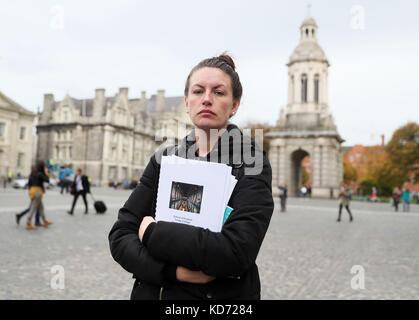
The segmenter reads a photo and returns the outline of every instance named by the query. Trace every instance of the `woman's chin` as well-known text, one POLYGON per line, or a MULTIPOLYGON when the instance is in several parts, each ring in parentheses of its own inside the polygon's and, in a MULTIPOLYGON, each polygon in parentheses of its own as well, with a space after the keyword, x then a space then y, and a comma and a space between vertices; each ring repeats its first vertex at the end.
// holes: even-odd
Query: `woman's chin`
POLYGON ((220 129, 224 126, 217 121, 216 121, 209 119, 199 119, 198 121, 194 122, 194 126, 197 128, 204 130, 213 129, 220 129))

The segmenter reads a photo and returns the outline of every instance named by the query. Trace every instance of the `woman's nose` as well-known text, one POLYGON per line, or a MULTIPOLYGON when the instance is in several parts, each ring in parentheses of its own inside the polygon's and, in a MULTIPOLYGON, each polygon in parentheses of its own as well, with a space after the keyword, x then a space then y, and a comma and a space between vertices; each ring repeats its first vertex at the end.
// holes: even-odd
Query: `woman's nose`
POLYGON ((202 104, 206 106, 208 106, 212 105, 212 99, 211 92, 205 92, 203 96, 202 104))

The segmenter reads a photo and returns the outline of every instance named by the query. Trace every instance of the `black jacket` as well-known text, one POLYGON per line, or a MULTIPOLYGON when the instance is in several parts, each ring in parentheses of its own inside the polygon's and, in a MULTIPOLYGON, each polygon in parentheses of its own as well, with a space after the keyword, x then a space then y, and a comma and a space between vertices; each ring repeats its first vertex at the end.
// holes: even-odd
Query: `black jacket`
MULTIPOLYGON (((83 174, 81 177, 81 180, 83 188, 82 192, 90 193, 90 184, 87 176, 83 174)), ((72 184, 71 188, 74 188, 74 192, 76 192, 77 176, 78 175, 75 175, 74 180, 72 184)))
MULTIPOLYGON (((250 138, 243 136, 236 126, 229 124, 227 133, 223 135, 205 160, 213 160, 226 163, 233 167, 233 174, 239 178, 228 205, 234 209, 223 226, 221 232, 214 232, 198 227, 162 221, 150 224, 145 233, 141 244, 138 235, 138 230, 143 217, 148 215, 155 216, 155 206, 161 155, 160 151, 152 156, 136 188, 119 212, 118 219, 109 233, 110 250, 114 259, 136 279, 131 297, 135 299, 260 299, 260 283, 258 269, 255 263, 258 253, 268 227, 274 207, 271 188, 271 167, 265 155, 250 138), (200 270, 216 279, 206 284, 193 284, 176 281, 175 269, 179 265, 194 270, 200 270), (227 159, 223 159, 221 151, 226 144, 229 148, 227 159), (252 154, 258 157, 259 161, 249 165, 249 158, 252 154), (237 152, 242 154, 240 159, 234 158, 237 152), (234 132, 234 138, 229 137, 234 132), (238 144, 240 148, 233 148, 238 144)), ((163 154, 173 153, 188 158, 197 158, 195 155, 194 130, 182 142, 178 148, 166 149, 163 154)))
POLYGON ((45 190, 44 186, 44 182, 48 183, 49 181, 49 177, 43 172, 38 172, 34 175, 31 175, 29 178, 28 183, 28 187, 35 187, 33 186, 41 187, 43 191, 44 190, 45 190))

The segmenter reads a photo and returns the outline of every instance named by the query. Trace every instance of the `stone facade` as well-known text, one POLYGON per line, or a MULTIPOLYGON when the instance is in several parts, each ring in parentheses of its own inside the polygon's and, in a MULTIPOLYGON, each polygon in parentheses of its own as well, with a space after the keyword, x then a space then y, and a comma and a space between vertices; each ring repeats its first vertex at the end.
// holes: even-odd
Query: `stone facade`
POLYGON ((11 170, 15 178, 19 172, 23 176, 29 176, 33 159, 32 154, 32 149, 34 141, 34 133, 33 133, 35 114, 27 110, 0 92, 0 178, 4 179, 11 170))
POLYGON ((271 138, 269 155, 273 173, 273 191, 275 195, 279 192, 277 186, 284 183, 288 185, 289 194, 294 196, 299 194, 302 178, 301 163, 305 156, 310 156, 313 172, 312 181, 312 196, 317 197, 329 197, 331 189, 337 195, 339 185, 343 178, 342 165, 342 148, 340 144, 344 141, 339 135, 328 105, 328 71, 329 63, 323 51, 317 41, 317 25, 313 18, 307 17, 303 22, 300 28, 301 37, 299 43, 293 52, 288 63, 288 102, 285 110, 281 110, 276 130, 267 134, 271 138))
POLYGON ((142 92, 140 98, 128 99, 128 88, 120 88, 118 94, 112 97, 105 97, 105 89, 96 89, 94 99, 75 99, 68 95, 61 101, 55 101, 53 94, 45 94, 43 110, 39 117, 37 128, 38 139, 37 148, 37 159, 53 159, 55 163, 74 170, 80 168, 92 179, 92 183, 99 186, 105 186, 114 181, 131 180, 138 181, 150 158, 161 143, 165 136, 175 140, 184 136, 192 127, 189 117, 185 112, 184 97, 165 97, 164 90, 159 90, 156 95, 146 98, 146 93, 142 92))

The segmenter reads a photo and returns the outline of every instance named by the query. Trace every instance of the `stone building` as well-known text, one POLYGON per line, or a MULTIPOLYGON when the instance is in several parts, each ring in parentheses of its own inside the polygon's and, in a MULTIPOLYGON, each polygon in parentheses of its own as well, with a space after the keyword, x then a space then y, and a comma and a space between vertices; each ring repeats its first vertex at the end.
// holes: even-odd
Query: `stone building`
POLYGON ((312 165, 312 196, 317 197, 328 197, 332 191, 336 195, 340 184, 343 178, 342 165, 342 149, 341 144, 344 140, 340 137, 328 104, 328 69, 330 65, 324 52, 317 41, 318 27, 314 19, 309 16, 302 23, 300 29, 300 40, 293 52, 287 65, 288 69, 288 101, 285 110, 281 109, 276 130, 266 135, 271 138, 269 154, 273 172, 273 192, 278 192, 277 185, 284 183, 288 184, 289 195, 298 195, 302 179, 301 161, 309 155, 312 165))
POLYGON ((183 96, 173 97, 165 97, 164 90, 160 90, 148 99, 143 91, 140 98, 128 99, 128 88, 120 88, 116 96, 106 97, 104 89, 95 89, 95 98, 87 99, 76 99, 67 95, 60 101, 56 101, 52 94, 45 94, 43 110, 39 117, 37 128, 38 141, 37 148, 37 159, 53 159, 56 164, 75 170, 80 168, 92 179, 92 183, 99 186, 105 186, 114 181, 133 180, 138 181, 151 156, 162 142, 165 135, 172 138, 183 137, 192 127, 189 117, 185 111, 184 100, 183 96))
POLYGON ((33 134, 35 114, 27 110, 11 99, 0 92, 0 178, 5 178, 10 171, 15 178, 19 172, 23 176, 29 176, 33 159, 32 154, 32 150, 34 142, 34 132, 33 134))

